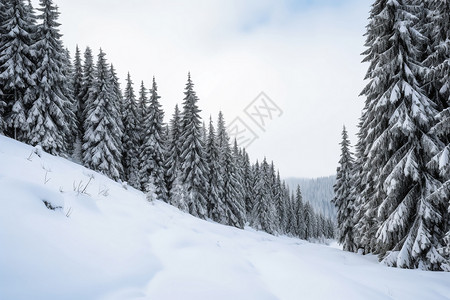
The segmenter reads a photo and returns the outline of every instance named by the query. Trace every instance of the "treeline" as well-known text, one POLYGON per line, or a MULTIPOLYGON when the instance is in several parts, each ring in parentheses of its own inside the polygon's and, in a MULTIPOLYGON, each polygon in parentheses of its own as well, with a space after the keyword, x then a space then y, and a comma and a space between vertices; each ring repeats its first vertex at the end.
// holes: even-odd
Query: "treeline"
POLYGON ((378 254, 383 263, 390 266, 450 271, 450 78, 450 1, 378 0, 372 6, 366 36, 365 61, 370 63, 366 78, 369 82, 362 93, 366 99, 359 125, 358 141, 356 145, 356 155, 352 154, 349 148, 350 143, 345 128, 343 133, 342 154, 338 170, 334 201, 338 209, 339 239, 345 250, 378 254))
POLYGON ((247 224, 257 229, 276 234, 287 234, 305 239, 333 237, 334 231, 332 221, 314 212, 309 203, 303 203, 300 188, 291 193, 272 163, 265 160, 251 164, 247 152, 231 142, 227 133, 224 117, 220 112, 215 127, 212 119, 206 126, 201 120, 198 100, 189 74, 181 110, 176 106, 169 124, 164 124, 164 115, 155 79, 148 90, 142 81, 137 92, 129 74, 123 92, 113 65, 108 64, 104 52, 100 50, 95 63, 92 51, 88 46, 82 55, 77 46, 73 60, 63 45, 58 28, 58 11, 51 0, 41 0, 37 17, 31 4, 20 0, 0 0, 1 9, 0 80, 0 133, 32 145, 38 144, 49 153, 73 158, 87 167, 100 172, 117 181, 124 181, 135 188, 147 193, 149 200, 161 199, 197 217, 241 228, 247 224))

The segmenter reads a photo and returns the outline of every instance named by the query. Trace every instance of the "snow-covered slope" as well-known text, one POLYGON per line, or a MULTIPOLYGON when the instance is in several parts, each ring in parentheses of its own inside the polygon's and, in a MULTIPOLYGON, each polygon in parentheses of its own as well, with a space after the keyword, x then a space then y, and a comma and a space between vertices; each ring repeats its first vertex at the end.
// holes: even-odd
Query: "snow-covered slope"
POLYGON ((241 230, 197 219, 159 201, 149 203, 143 194, 130 188, 126 189, 121 185, 69 161, 42 153, 41 157, 33 153, 33 148, 1 136, 0 141, 0 299, 59 299, 247 299, 448 299, 450 295, 450 274, 386 268, 378 264, 375 258, 346 253, 334 248, 285 237, 276 237, 249 229, 241 230), (80 192, 93 176, 84 193, 80 192))

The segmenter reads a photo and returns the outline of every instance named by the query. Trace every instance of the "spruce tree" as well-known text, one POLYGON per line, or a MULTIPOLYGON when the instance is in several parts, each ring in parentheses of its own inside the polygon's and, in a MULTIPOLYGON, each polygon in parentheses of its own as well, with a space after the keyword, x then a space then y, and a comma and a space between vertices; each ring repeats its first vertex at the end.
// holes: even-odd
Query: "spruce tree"
POLYGON ((140 89, 139 90, 138 109, 137 111, 138 113, 139 124, 143 124, 147 111, 149 105, 148 92, 145 86, 143 81, 141 81, 140 89))
POLYGON ((260 167, 257 160, 253 166, 252 164, 251 171, 251 178, 250 191, 250 195, 247 206, 248 211, 247 212, 247 219, 251 227, 258 229, 259 225, 260 205, 262 201, 262 186, 260 167))
POLYGON ((336 181, 334 188, 334 199, 331 201, 335 204, 337 211, 337 220, 339 231, 338 236, 338 240, 342 245, 344 250, 349 251, 356 251, 357 249, 354 239, 354 225, 353 221, 354 217, 354 207, 351 189, 353 166, 353 157, 349 148, 350 144, 345 126, 344 127, 342 133, 341 152, 341 156, 337 170, 336 181))
POLYGON ((26 137, 30 128, 26 122, 27 108, 34 98, 32 88, 35 84, 36 55, 33 35, 36 29, 33 23, 33 11, 28 9, 23 0, 5 1, 1 10, 2 16, 0 26, 1 41, 0 50, 0 90, 4 103, 0 104, 4 109, 3 115, 4 121, 3 127, 7 126, 8 135, 21 141, 26 141, 26 137))
POLYGON ((245 195, 245 190, 244 171, 242 167, 243 163, 243 159, 241 155, 241 152, 237 144, 236 138, 234 141, 232 152, 232 160, 234 167, 235 178, 236 182, 235 187, 238 193, 235 196, 234 201, 237 205, 236 206, 239 212, 238 215, 241 220, 241 226, 243 229, 243 226, 246 221, 245 195))
POLYGON ((274 203, 275 205, 275 216, 279 233, 282 234, 286 233, 285 230, 287 226, 286 223, 286 215, 285 194, 283 184, 282 184, 279 171, 277 171, 277 174, 275 180, 275 187, 274 185, 275 193, 274 203))
POLYGON ((219 152, 215 130, 213 124, 211 117, 210 119, 208 137, 206 143, 206 159, 208 167, 208 203, 208 217, 217 222, 222 224, 226 224, 225 214, 225 205, 222 200, 224 182, 223 184, 222 169, 219 159, 219 152))
POLYGON ((71 108, 71 103, 65 84, 68 80, 64 73, 65 63, 67 61, 61 39, 61 35, 58 28, 60 25, 57 21, 59 14, 52 0, 40 0, 40 8, 37 9, 42 13, 37 17, 43 21, 37 27, 35 49, 37 57, 37 68, 35 74, 36 85, 34 92, 34 99, 28 114, 27 122, 30 128, 27 138, 28 143, 33 145, 40 144, 44 150, 52 154, 67 154, 68 150, 68 139, 71 135, 71 130, 70 126, 74 118, 73 111, 71 108))
MULTIPOLYGON (((87 115, 86 106, 92 96, 93 97, 94 88, 95 80, 95 68, 93 55, 90 47, 86 47, 84 54, 84 62, 82 66, 82 70, 81 87, 77 96, 78 101, 78 105, 77 109, 78 113, 77 117, 78 119, 78 128, 80 139, 81 144, 84 142, 85 126, 87 115)), ((81 159, 83 155, 81 148, 81 159)))
MULTIPOLYGON (((168 140, 167 138, 166 144, 167 154, 165 160, 166 180, 166 184, 168 192, 169 203, 174 205, 172 197, 172 190, 175 186, 175 182, 180 175, 181 177, 180 170, 181 142, 182 126, 181 118, 179 109, 177 104, 174 109, 174 113, 170 122, 168 140)), ((178 199, 176 202, 179 203, 178 199)))
POLYGON ((295 217, 294 218, 295 231, 294 232, 298 237, 302 239, 306 239, 307 237, 307 231, 308 229, 306 224, 306 220, 305 207, 303 203, 303 200, 301 192, 300 185, 297 185, 296 194, 295 192, 294 213, 295 217))
POLYGON ((362 140, 359 146, 363 151, 364 162, 356 165, 362 169, 358 175, 366 188, 361 188, 363 200, 358 202, 366 212, 358 222, 357 228, 368 233, 368 237, 363 242, 368 243, 371 251, 379 253, 385 264, 406 268, 440 269, 444 259, 437 253, 438 241, 442 237, 443 220, 440 200, 432 199, 432 195, 438 188, 440 183, 425 165, 435 155, 438 144, 434 137, 428 134, 430 128, 435 122, 436 104, 427 97, 420 85, 420 48, 425 39, 414 27, 418 19, 414 14, 415 8, 410 1, 376 1, 373 7, 368 28, 366 60, 371 63, 366 77, 371 80, 363 92, 367 99, 359 136, 362 140), (373 187, 373 193, 368 193, 367 186, 373 187))
POLYGON ((119 180, 122 172, 121 157, 121 144, 120 146, 121 136, 120 127, 116 122, 121 119, 117 108, 118 97, 114 94, 114 90, 112 84, 112 75, 106 62, 105 53, 100 49, 95 75, 95 80, 91 95, 86 104, 86 113, 85 128, 83 148, 83 164, 87 167, 100 172, 115 180, 119 180))
POLYGON ((149 105, 144 114, 142 124, 144 125, 142 133, 144 138, 139 157, 140 159, 140 177, 142 190, 149 192, 154 192, 160 200, 167 201, 167 193, 164 175, 165 174, 164 159, 164 132, 163 123, 164 113, 159 102, 160 97, 157 92, 157 87, 155 79, 154 77, 149 101, 149 105))
POLYGON ((202 140, 201 131, 201 119, 199 115, 200 111, 197 104, 198 99, 193 88, 194 87, 189 73, 185 91, 185 97, 183 101, 183 116, 182 120, 183 126, 183 131, 180 137, 181 148, 180 161, 180 170, 182 178, 181 181, 186 191, 186 195, 185 200, 190 214, 202 218, 207 218, 207 191, 208 189, 206 175, 207 177, 207 169, 205 159, 205 148, 202 140))
POLYGON ((305 226, 305 231, 304 238, 308 240, 314 237, 315 222, 314 217, 314 212, 310 203, 306 201, 305 205, 303 207, 303 211, 305 226))
POLYGON ((66 137, 67 150, 69 154, 73 157, 76 153, 75 152, 76 141, 77 135, 77 127, 76 108, 77 104, 74 95, 74 69, 72 64, 69 49, 64 49, 62 74, 66 80, 63 84, 62 89, 63 93, 68 99, 66 108, 64 109, 68 112, 67 125, 69 127, 69 131, 66 137))
MULTIPOLYGON (((250 216, 252 209, 253 206, 252 201, 252 190, 253 176, 252 167, 250 161, 249 156, 244 147, 242 150, 242 173, 243 177, 242 180, 243 197, 245 205, 246 216, 250 216)), ((247 217, 246 219, 248 221, 249 221, 247 217)))
POLYGON ((139 138, 137 130, 136 131, 138 121, 137 116, 136 98, 134 93, 133 84, 129 73, 128 72, 123 100, 122 124, 124 128, 122 138, 122 163, 124 170, 124 179, 131 186, 138 189, 140 188, 139 175, 139 171, 138 144, 139 138))
POLYGON ((256 229, 264 231, 272 234, 276 232, 276 229, 274 225, 274 219, 272 203, 271 194, 271 172, 270 167, 265 158, 264 159, 259 168, 258 181, 256 184, 256 196, 253 209, 251 222, 251 226, 256 229))
POLYGON ((277 186, 275 166, 273 160, 269 167, 267 177, 267 186, 268 194, 266 199, 267 205, 267 217, 270 223, 271 233, 279 233, 279 224, 277 215, 278 211, 276 204, 277 199, 280 192, 278 186, 277 186))
POLYGON ((227 222, 227 224, 235 227, 242 228, 244 227, 245 219, 245 206, 242 195, 240 181, 239 183, 238 171, 236 167, 236 162, 233 155, 232 151, 227 140, 223 145, 222 152, 223 150, 223 157, 224 161, 223 170, 223 180, 224 184, 223 189, 223 201, 225 205, 225 211, 227 222))
POLYGON ((74 145, 74 153, 73 155, 75 159, 81 161, 82 156, 81 151, 82 142, 83 136, 83 129, 84 117, 83 110, 84 108, 82 104, 81 94, 83 87, 83 69, 81 57, 81 53, 77 44, 74 57, 73 66, 73 78, 72 80, 73 92, 72 96, 74 100, 75 105, 74 110, 76 118, 76 135, 74 145))
MULTIPOLYGON (((450 1, 426 1, 430 12, 428 15, 428 30, 431 44, 429 54, 424 62, 428 69, 427 78, 429 81, 429 90, 434 91, 432 94, 432 99, 438 106, 438 113, 436 117, 437 122, 429 132, 441 141, 439 152, 430 161, 428 166, 439 177, 442 184, 434 194, 433 197, 437 199, 450 199, 450 95, 450 22, 449 18, 450 10, 450 1)), ((448 211, 444 216, 447 220, 445 230, 447 232, 446 239, 443 243, 447 245, 447 251, 443 253, 450 261, 450 224, 449 220, 450 206, 450 200, 447 201, 448 211)), ((450 270, 450 263, 447 263, 446 270, 450 270)))

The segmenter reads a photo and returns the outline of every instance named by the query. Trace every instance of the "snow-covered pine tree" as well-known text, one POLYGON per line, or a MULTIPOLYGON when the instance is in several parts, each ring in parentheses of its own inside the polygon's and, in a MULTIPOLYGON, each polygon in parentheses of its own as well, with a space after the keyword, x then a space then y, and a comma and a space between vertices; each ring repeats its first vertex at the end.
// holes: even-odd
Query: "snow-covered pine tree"
POLYGON ((425 76, 421 76, 423 87, 429 98, 437 105, 437 109, 441 111, 449 106, 448 99, 450 91, 449 75, 450 71, 450 65, 449 60, 450 54, 450 21, 448 16, 450 12, 450 1, 446 0, 440 1, 424 0, 417 3, 422 12, 420 20, 416 23, 416 29, 422 33, 427 39, 423 46, 421 53, 422 63, 425 68, 425 76))
POLYGON ((333 222, 329 217, 326 221, 327 223, 327 235, 326 237, 330 239, 334 239, 335 237, 335 226, 333 222))
POLYGON ((263 201, 263 183, 261 169, 258 159, 254 165, 253 165, 252 169, 253 179, 252 186, 251 201, 250 199, 252 209, 248 219, 250 226, 258 230, 263 230, 260 221, 260 217, 264 212, 265 207, 263 201))
MULTIPOLYGON (((446 0, 444 1, 425 1, 428 12, 424 28, 421 28, 429 38, 429 46, 424 64, 427 68, 428 72, 426 78, 428 81, 427 91, 431 91, 430 95, 432 100, 437 104, 438 113, 436 117, 437 122, 429 133, 441 141, 439 152, 429 162, 428 167, 439 177, 442 184, 432 196, 434 199, 450 199, 450 92, 450 21, 449 17, 450 11, 450 1, 446 0)), ((447 232, 446 240, 442 242, 447 245, 447 251, 443 253, 449 261, 450 259, 450 224, 449 220, 450 206, 450 200, 447 201, 448 209, 448 213, 444 215, 444 219, 447 219, 445 231, 447 232)), ((447 263, 443 268, 450 271, 450 263, 447 263)))
POLYGON ((90 99, 93 95, 95 80, 95 68, 93 55, 90 47, 86 47, 84 54, 84 62, 82 66, 82 71, 81 88, 77 97, 78 101, 78 116, 77 114, 78 122, 78 130, 80 133, 80 143, 81 141, 80 149, 81 159, 83 156, 82 149, 82 145, 84 142, 84 133, 86 119, 87 115, 86 106, 90 99))
POLYGON ((180 164, 180 168, 182 179, 182 183, 186 191, 186 196, 185 200, 189 209, 189 213, 200 218, 207 218, 207 191, 208 189, 206 175, 207 177, 207 168, 205 158, 205 149, 201 135, 201 120, 199 114, 200 110, 197 105, 198 99, 194 90, 190 74, 189 73, 184 95, 182 120, 183 124, 183 130, 180 139, 181 145, 180 164))
POLYGON ((159 102, 160 97, 157 92, 157 85, 154 77, 148 106, 143 117, 143 143, 139 155, 140 177, 142 190, 149 192, 154 192, 160 200, 167 201, 167 190, 164 176, 165 174, 165 168, 164 163, 165 159, 164 154, 164 126, 163 121, 164 117, 164 113, 159 102))
POLYGON ((255 196, 253 209, 251 221, 250 225, 256 229, 265 231, 272 234, 276 232, 276 230, 274 222, 273 211, 270 186, 271 188, 271 174, 270 167, 265 158, 259 168, 257 163, 256 166, 256 170, 260 169, 259 170, 257 177, 258 180, 255 187, 255 196))
POLYGON ((287 204, 287 224, 286 233, 290 236, 297 236, 295 232, 297 226, 296 225, 297 221, 296 216, 294 212, 294 205, 295 197, 294 192, 289 191, 289 198, 287 204))
POLYGON ((68 116, 67 125, 69 128, 69 132, 65 139, 66 139, 67 149, 68 153, 73 157, 75 153, 75 149, 77 133, 76 102, 74 96, 74 85, 73 87, 74 79, 74 69, 72 65, 69 49, 64 49, 63 64, 62 72, 64 77, 66 80, 63 85, 62 89, 68 100, 66 110, 69 111, 68 116))
POLYGON ((351 189, 353 166, 353 156, 349 148, 350 143, 345 125, 342 132, 341 151, 341 157, 339 161, 339 165, 337 169, 336 182, 334 186, 334 192, 335 196, 332 201, 337 209, 337 221, 339 230, 338 233, 338 240, 346 251, 351 251, 356 252, 357 248, 354 239, 354 223, 353 223, 355 211, 354 210, 354 200, 352 197, 351 189))
POLYGON ((303 207, 303 211, 305 226, 305 231, 304 238, 306 239, 310 239, 314 237, 315 225, 315 221, 314 212, 310 203, 306 201, 303 207))
POLYGON ((251 167, 251 174, 250 191, 249 196, 248 203, 246 203, 247 213, 247 220, 250 226, 254 228, 258 228, 259 224, 259 209, 254 207, 259 204, 262 200, 261 180, 260 177, 260 168, 258 160, 251 167))
POLYGON ((244 147, 242 150, 242 156, 241 160, 242 164, 242 173, 243 179, 242 177, 243 196, 245 205, 246 213, 247 218, 246 219, 247 223, 249 221, 248 218, 250 217, 252 209, 252 200, 251 202, 253 176, 252 167, 250 161, 249 156, 244 147))
POLYGON ((139 138, 138 143, 136 146, 138 150, 139 166, 139 179, 138 177, 139 185, 139 189, 143 191, 142 182, 145 180, 141 177, 143 174, 140 168, 141 168, 141 152, 143 145, 145 137, 145 129, 150 125, 145 123, 149 119, 146 119, 147 114, 149 105, 148 92, 145 86, 143 81, 141 81, 139 92, 139 97, 138 99, 136 113, 138 122, 137 123, 136 131, 139 138))
POLYGON ((83 127, 84 117, 83 110, 84 108, 82 104, 81 94, 83 87, 83 69, 80 50, 77 44, 73 63, 73 74, 72 81, 73 91, 72 96, 74 100, 75 106, 74 110, 76 118, 76 135, 74 143, 74 151, 73 156, 77 161, 81 161, 82 156, 81 151, 82 142, 83 136, 83 127))
POLYGON ((203 120, 201 127, 201 133, 203 144, 206 145, 208 138, 208 130, 204 121, 203 120))
POLYGON ((284 206, 284 219, 285 217, 284 226, 284 231, 287 235, 290 231, 290 228, 289 219, 291 216, 291 211, 290 213, 291 206, 290 199, 291 201, 290 195, 291 193, 286 181, 283 180, 282 185, 282 190, 284 201, 283 200, 284 206))
POLYGON ((275 180, 275 196, 274 200, 275 208, 275 216, 278 228, 278 232, 281 234, 287 233, 286 232, 287 223, 286 216, 285 191, 284 190, 283 184, 282 184, 279 171, 277 171, 277 174, 275 180))
POLYGON ((232 156, 234 164, 235 173, 236 181, 236 188, 238 192, 234 200, 238 204, 237 206, 240 210, 239 214, 242 218, 242 222, 245 223, 246 221, 245 195, 246 194, 244 176, 244 171, 242 167, 243 163, 243 159, 241 153, 241 151, 238 146, 235 138, 232 151, 232 156))
POLYGON ((122 140, 124 128, 122 120, 123 108, 123 96, 118 77, 113 64, 110 65, 109 75, 110 75, 109 79, 112 99, 110 101, 110 110, 114 120, 116 128, 113 131, 112 136, 117 147, 120 151, 120 166, 119 170, 121 179, 125 178, 124 177, 124 172, 122 162, 123 149, 122 140))
MULTIPOLYGON (((375 237, 376 229, 376 210, 380 202, 384 195, 380 194, 382 191, 376 188, 375 178, 379 178, 380 166, 377 158, 369 158, 370 147, 377 141, 379 137, 388 125, 388 114, 381 111, 375 107, 377 103, 376 99, 381 91, 382 83, 375 87, 378 91, 370 91, 371 87, 369 83, 362 92, 361 95, 366 95, 365 105, 360 119, 358 136, 357 151, 357 157, 355 165, 355 183, 353 191, 357 213, 355 228, 357 232, 355 238, 359 247, 363 247, 365 253, 374 251, 376 242, 375 237)), ((388 79, 388 75, 383 77, 384 73, 379 71, 380 55, 389 49, 389 40, 392 29, 392 13, 385 8, 386 0, 376 0, 372 7, 367 28, 366 39, 365 45, 368 49, 362 53, 365 57, 362 62, 371 62, 365 78, 370 80, 376 76, 385 83, 388 79), (383 17, 387 15, 390 17, 383 17)), ((384 156, 382 151, 378 156, 384 156)))
POLYGON ((307 231, 308 229, 306 223, 305 205, 303 203, 303 199, 302 197, 300 185, 297 185, 296 194, 295 192, 294 209, 294 220, 297 221, 293 223, 295 226, 293 233, 297 236, 302 239, 306 239, 307 237, 307 231))
POLYGON ((67 154, 68 146, 68 138, 71 134, 71 130, 70 126, 74 117, 67 91, 65 84, 68 80, 64 73, 66 59, 64 50, 61 39, 61 35, 58 28, 60 25, 57 21, 59 14, 52 0, 40 0, 40 8, 37 9, 42 13, 37 17, 42 20, 42 23, 37 25, 36 37, 34 46, 36 51, 37 61, 35 76, 36 85, 34 88, 34 99, 28 114, 27 122, 30 128, 26 139, 28 143, 33 145, 40 144, 44 150, 52 154, 67 154))
POLYGON ((222 200, 223 190, 224 185, 222 175, 219 157, 219 152, 215 130, 213 124, 211 117, 210 119, 208 136, 206 144, 206 159, 208 167, 208 203, 207 201, 208 209, 208 217, 217 222, 222 224, 226 224, 226 218, 225 205, 222 200))
POLYGON ((319 214, 315 212, 311 205, 312 211, 313 209, 313 238, 317 239, 318 237, 319 239, 319 225, 320 227, 319 220, 319 214))
POLYGON ((245 204, 243 201, 242 188, 240 185, 238 171, 236 165, 236 159, 230 146, 224 118, 222 112, 219 112, 217 124, 217 143, 219 155, 218 156, 218 163, 223 181, 218 183, 224 185, 219 188, 222 192, 220 196, 224 204, 224 208, 225 215, 219 218, 226 220, 226 224, 237 227, 242 228, 245 222, 245 204))
POLYGON ((91 95, 86 104, 86 114, 84 139, 83 148, 83 164, 87 167, 100 172, 115 180, 119 180, 122 172, 121 155, 121 148, 120 144, 121 138, 120 128, 117 122, 120 118, 115 101, 118 101, 118 97, 114 93, 111 81, 112 76, 105 59, 105 53, 100 49, 95 75, 95 80, 91 95))
POLYGON ((139 144, 139 138, 137 130, 136 131, 138 121, 136 109, 137 103, 130 74, 128 72, 123 100, 122 124, 124 129, 122 137, 122 163, 124 170, 124 179, 131 186, 138 189, 140 188, 139 175, 139 162, 137 145, 139 144))
POLYGON ((229 225, 240 228, 244 228, 245 218, 245 204, 242 197, 241 188, 238 175, 238 171, 236 167, 236 161, 227 140, 221 149, 223 156, 223 181, 224 185, 222 198, 225 205, 225 212, 228 226, 229 225))
MULTIPOLYGON (((137 110, 139 122, 140 125, 143 122, 149 105, 149 101, 148 96, 147 98, 148 93, 143 81, 142 80, 139 91, 138 108, 137 110)), ((142 131, 142 129, 139 130, 142 131)))
MULTIPOLYGON (((228 134, 226 129, 224 117, 222 111, 219 111, 217 123, 217 145, 219 154, 218 159, 220 170, 221 175, 223 180, 225 177, 225 156, 226 148, 229 147, 229 139, 228 134)), ((224 197, 224 181, 221 182, 222 186, 219 189, 223 192, 220 196, 222 200, 224 197)), ((226 218, 225 214, 224 216, 223 214, 222 218, 226 218)))
POLYGON ((280 193, 280 189, 277 184, 275 166, 273 160, 269 166, 268 181, 268 191, 269 193, 267 198, 268 218, 275 233, 279 233, 278 210, 276 201, 280 193))
POLYGON ((424 41, 423 37, 414 27, 417 21, 411 1, 376 1, 372 9, 368 31, 366 58, 371 63, 367 76, 370 81, 362 93, 367 97, 360 134, 365 160, 362 165, 356 164, 363 169, 359 175, 366 186, 373 186, 374 194, 363 193, 363 208, 367 211, 358 224, 361 231, 361 223, 369 224, 376 216, 376 221, 367 232, 371 234, 376 230, 376 235, 369 235, 368 239, 373 251, 378 252, 386 264, 406 268, 440 269, 443 262, 442 258, 437 252, 437 241, 442 235, 443 221, 441 208, 442 204, 429 198, 441 184, 425 167, 431 156, 436 154, 437 145, 433 137, 427 134, 436 114, 435 105, 424 93, 418 83, 419 66, 419 47, 424 41))
POLYGON ((26 137, 29 131, 29 127, 26 121, 27 107, 33 99, 33 93, 31 88, 35 85, 34 73, 36 68, 35 63, 36 62, 34 40, 33 36, 36 30, 33 21, 32 10, 27 9, 26 5, 23 0, 5 1, 1 10, 2 16, 0 27, 1 40, 0 51, 0 90, 3 94, 2 98, 5 103, 3 115, 8 135, 21 141, 26 141, 26 137))
MULTIPOLYGON (((166 187, 167 185, 169 204, 175 205, 171 195, 173 195, 172 190, 175 187, 174 184, 178 176, 180 176, 180 166, 181 144, 182 125, 180 113, 178 106, 176 104, 172 118, 169 125, 169 133, 167 141, 166 149, 167 153, 165 160, 166 177, 166 187)), ((177 203, 180 201, 176 201, 177 203)))
POLYGON ((324 217, 321 213, 317 214, 318 226, 318 238, 323 239, 325 238, 325 234, 326 230, 325 225, 326 227, 326 222, 324 217))

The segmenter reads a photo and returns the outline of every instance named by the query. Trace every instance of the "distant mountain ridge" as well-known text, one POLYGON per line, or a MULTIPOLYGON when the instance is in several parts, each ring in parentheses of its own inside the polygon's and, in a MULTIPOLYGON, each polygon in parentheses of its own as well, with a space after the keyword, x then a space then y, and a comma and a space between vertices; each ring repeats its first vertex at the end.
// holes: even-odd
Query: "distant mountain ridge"
POLYGON ((336 218, 336 210, 334 206, 331 202, 334 196, 333 184, 335 184, 336 176, 332 175, 333 176, 314 178, 297 178, 293 177, 287 178, 285 180, 290 189, 295 191, 298 185, 300 185, 302 196, 304 201, 308 201, 313 207, 316 212, 320 212, 327 217, 331 217, 334 221, 336 218))

